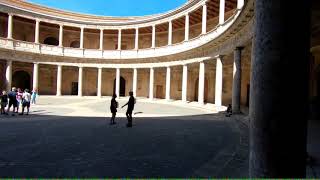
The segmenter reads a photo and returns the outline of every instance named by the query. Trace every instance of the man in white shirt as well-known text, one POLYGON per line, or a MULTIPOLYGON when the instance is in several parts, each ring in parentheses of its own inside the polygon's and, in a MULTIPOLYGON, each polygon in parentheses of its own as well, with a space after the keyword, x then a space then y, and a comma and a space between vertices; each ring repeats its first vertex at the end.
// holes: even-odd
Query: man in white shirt
POLYGON ((23 115, 24 114, 24 110, 26 106, 27 108, 27 112, 26 116, 27 115, 29 114, 29 110, 30 106, 31 96, 28 89, 25 89, 25 90, 22 96, 22 113, 19 115, 23 115))

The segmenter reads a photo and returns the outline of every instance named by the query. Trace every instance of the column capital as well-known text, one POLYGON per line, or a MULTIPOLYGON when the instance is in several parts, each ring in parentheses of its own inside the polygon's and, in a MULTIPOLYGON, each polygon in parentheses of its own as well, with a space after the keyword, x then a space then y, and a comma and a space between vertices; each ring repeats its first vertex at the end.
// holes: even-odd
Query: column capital
POLYGON ((38 18, 33 19, 38 23, 40 23, 42 21, 38 18))
POLYGON ((201 3, 201 6, 206 6, 207 5, 207 1, 205 1, 201 3))
POLYGON ((8 16, 15 16, 15 14, 13 13, 8 13, 8 16))
POLYGON ((81 28, 79 29, 84 30, 85 28, 85 26, 83 25, 79 27, 81 28))
POLYGON ((102 27, 99 28, 100 31, 104 31, 106 29, 102 27))
POLYGON ((64 27, 64 24, 60 23, 62 24, 58 24, 60 28, 61 27, 64 27))

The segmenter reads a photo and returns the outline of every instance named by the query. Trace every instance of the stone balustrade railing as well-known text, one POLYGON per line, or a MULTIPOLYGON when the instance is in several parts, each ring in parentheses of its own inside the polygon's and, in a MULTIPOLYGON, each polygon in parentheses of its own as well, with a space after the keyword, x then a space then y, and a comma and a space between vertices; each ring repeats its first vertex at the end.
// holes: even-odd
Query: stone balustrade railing
POLYGON ((33 43, 34 42, 28 42, 5 38, 0 38, 0 48, 9 49, 20 51, 43 54, 46 55, 64 56, 81 58, 110 59, 130 59, 145 58, 165 56, 184 52, 201 46, 212 41, 216 38, 223 34, 235 21, 239 15, 241 11, 238 11, 222 24, 218 26, 212 30, 204 34, 192 39, 178 43, 161 47, 143 49, 133 50, 109 50, 87 49, 54 46, 50 45, 33 43))

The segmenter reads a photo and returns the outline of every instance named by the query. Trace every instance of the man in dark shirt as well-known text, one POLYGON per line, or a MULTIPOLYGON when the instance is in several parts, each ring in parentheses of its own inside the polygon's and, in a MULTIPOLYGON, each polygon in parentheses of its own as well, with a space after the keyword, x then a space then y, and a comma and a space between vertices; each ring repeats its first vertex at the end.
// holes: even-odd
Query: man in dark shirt
POLYGON ((12 91, 11 91, 8 93, 9 103, 7 111, 8 114, 11 107, 12 105, 13 107, 13 111, 11 112, 13 112, 12 116, 14 116, 15 110, 17 107, 17 101, 16 97, 17 95, 16 88, 14 87, 12 87, 12 91))
POLYGON ((122 108, 127 105, 128 105, 128 108, 126 114, 128 122, 127 127, 132 127, 132 110, 133 112, 135 102, 135 98, 133 97, 133 93, 131 90, 129 93, 130 97, 128 102, 124 105, 123 104, 122 108))

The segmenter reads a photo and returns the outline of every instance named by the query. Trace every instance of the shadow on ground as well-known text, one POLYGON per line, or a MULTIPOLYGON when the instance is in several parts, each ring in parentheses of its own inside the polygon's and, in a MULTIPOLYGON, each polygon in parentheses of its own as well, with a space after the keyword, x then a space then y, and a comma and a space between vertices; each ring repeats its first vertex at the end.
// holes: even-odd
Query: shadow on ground
POLYGON ((126 128, 126 118, 116 118, 117 125, 109 125, 109 118, 97 117, 73 117, 40 115, 18 116, 0 116, 0 177, 31 178, 41 177, 46 178, 68 178, 77 177, 81 178, 124 177, 142 178, 157 177, 168 178, 183 177, 248 177, 248 127, 242 122, 243 116, 235 116, 227 119, 221 112, 217 114, 211 114, 191 116, 151 118, 134 118, 133 128, 126 128))

